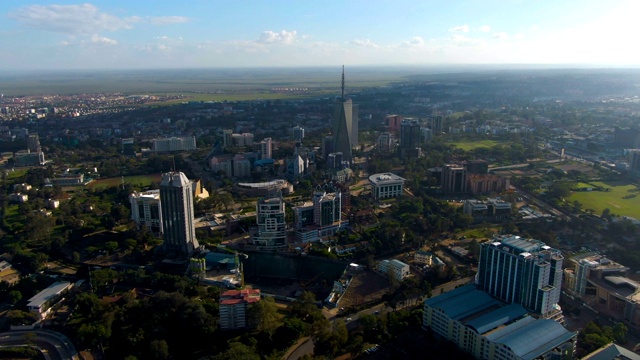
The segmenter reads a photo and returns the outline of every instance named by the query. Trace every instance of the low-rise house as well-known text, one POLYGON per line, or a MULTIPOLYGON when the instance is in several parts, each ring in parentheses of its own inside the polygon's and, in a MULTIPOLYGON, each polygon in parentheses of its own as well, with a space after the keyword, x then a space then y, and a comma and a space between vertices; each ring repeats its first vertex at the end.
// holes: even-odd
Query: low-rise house
POLYGON ((378 263, 378 271, 389 276, 393 276, 396 279, 401 281, 406 278, 410 273, 410 266, 405 263, 395 259, 390 260, 383 260, 378 263))
POLYGON ((47 317, 54 305, 55 305, 62 299, 64 295, 73 285, 72 283, 64 281, 66 282, 56 282, 29 299, 27 306, 31 313, 38 314, 42 320, 47 317))

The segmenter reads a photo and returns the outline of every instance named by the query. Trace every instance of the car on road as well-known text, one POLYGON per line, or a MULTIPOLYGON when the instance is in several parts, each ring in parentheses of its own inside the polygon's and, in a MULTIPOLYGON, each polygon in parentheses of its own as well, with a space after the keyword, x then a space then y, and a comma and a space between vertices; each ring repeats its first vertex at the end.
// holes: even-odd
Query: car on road
POLYGON ((351 321, 352 319, 353 318, 350 317, 346 318, 346 321, 351 321))

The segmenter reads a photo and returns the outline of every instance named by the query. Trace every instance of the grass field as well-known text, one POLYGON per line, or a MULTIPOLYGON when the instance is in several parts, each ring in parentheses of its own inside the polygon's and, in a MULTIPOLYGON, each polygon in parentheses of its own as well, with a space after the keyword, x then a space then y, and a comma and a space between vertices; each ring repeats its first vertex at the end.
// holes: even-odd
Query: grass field
MULTIPOLYGON (((144 187, 149 186, 154 182, 159 183, 161 180, 161 174, 155 174, 153 175, 125 176, 123 181, 127 184, 144 187)), ((122 183, 122 178, 118 177, 119 178, 111 178, 95 180, 87 185, 88 188, 100 189, 104 189, 109 187, 120 186, 122 183)))
POLYGON ((612 214, 628 216, 640 219, 640 198, 638 195, 640 191, 635 185, 626 183, 611 183, 593 182, 592 185, 599 186, 612 189, 608 192, 598 191, 585 191, 573 192, 567 200, 571 203, 577 201, 581 203, 583 209, 593 209, 595 214, 599 215, 606 207, 610 210, 612 214))
POLYGON ((481 147, 490 148, 494 146, 499 144, 503 144, 503 142, 492 140, 481 140, 477 141, 476 140, 472 141, 461 141, 453 142, 452 145, 462 150, 466 151, 470 151, 481 147))
POLYGON ((6 170, 5 171, 7 175, 6 179, 9 180, 13 180, 19 178, 23 176, 27 173, 28 170, 23 168, 20 169, 6 170))

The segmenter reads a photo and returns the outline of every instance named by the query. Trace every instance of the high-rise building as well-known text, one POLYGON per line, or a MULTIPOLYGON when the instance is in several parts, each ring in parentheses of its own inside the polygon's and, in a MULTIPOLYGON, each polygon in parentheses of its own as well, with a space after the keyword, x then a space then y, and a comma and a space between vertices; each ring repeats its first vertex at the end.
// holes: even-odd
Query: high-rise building
POLYGON ((384 122, 385 126, 387 126, 390 132, 392 132, 396 133, 400 131, 400 125, 403 119, 403 117, 398 115, 387 115, 385 118, 384 122))
POLYGON ((253 236, 253 244, 264 247, 271 247, 284 246, 286 243, 286 232, 285 205, 281 193, 278 192, 277 194, 262 198, 257 201, 256 212, 257 234, 253 236))
POLYGON ((532 239, 525 239, 518 236, 507 235, 498 238, 492 242, 486 242, 481 245, 480 257, 476 279, 478 288, 499 299, 509 303, 516 303, 535 313, 539 314, 546 318, 561 314, 558 304, 560 299, 563 271, 562 266, 563 258, 559 250, 552 249, 540 241, 532 239))
POLYGON ((393 142, 393 135, 389 132, 382 132, 379 136, 376 143, 376 147, 379 152, 384 153, 388 153, 391 151, 393 142))
POLYGON ((297 142, 302 142, 302 139, 303 141, 305 135, 304 128, 298 125, 296 125, 292 130, 293 140, 297 142))
POLYGON ((121 140, 122 152, 124 155, 131 156, 135 156, 134 138, 122 138, 121 140))
POLYGON ((433 132, 431 129, 422 127, 421 130, 423 142, 429 142, 433 137, 433 132))
POLYGON ((164 239, 164 248, 170 254, 180 257, 187 257, 199 246, 195 236, 193 197, 190 180, 181 172, 169 172, 163 174, 160 189, 162 224, 164 239))
POLYGON ((342 89, 341 96, 338 100, 335 107, 333 130, 333 152, 342 152, 345 160, 351 164, 352 160, 353 136, 353 105, 351 99, 346 99, 344 92, 345 88, 344 73, 344 69, 343 67, 342 80, 342 89))
POLYGON ((232 146, 242 147, 251 146, 253 145, 254 134, 250 133, 244 133, 240 134, 232 134, 231 136, 232 142, 232 146))
POLYGON ((29 152, 33 153, 42 152, 39 140, 39 136, 36 134, 29 134, 27 140, 27 148, 29 152))
POLYGON ((196 148, 196 141, 194 136, 189 136, 187 137, 182 137, 160 138, 153 140, 153 151, 158 152, 180 151, 195 150, 196 148))
POLYGON ((314 223, 321 227, 331 225, 341 220, 341 195, 340 191, 326 192, 323 190, 314 191, 313 205, 314 203, 314 223))
POLYGON ((352 104, 352 124, 351 139, 351 143, 352 149, 358 147, 359 143, 359 105, 357 104, 352 104))
POLYGON ((325 239, 348 226, 348 220, 342 220, 343 193, 339 187, 334 184, 327 184, 319 188, 314 191, 312 200, 294 207, 294 221, 296 229, 296 239, 300 242, 310 242, 325 239))
POLYGON ((263 139, 260 144, 261 146, 261 159, 263 160, 268 159, 272 159, 272 140, 269 136, 268 138, 263 139))
POLYGON ((137 223, 139 227, 146 226, 154 233, 160 233, 162 230, 162 218, 161 209, 160 190, 150 190, 143 192, 135 192, 130 195, 129 198, 131 206, 131 218, 137 223))
POLYGON ((335 153, 332 153, 328 155, 327 160, 327 169, 332 170, 341 169, 343 160, 343 154, 339 152, 335 153))
POLYGON ((251 164, 250 160, 246 158, 243 154, 236 154, 233 159, 233 177, 240 178, 245 178, 250 177, 251 173, 251 164))
POLYGON ((324 159, 327 159, 328 155, 334 152, 334 142, 333 137, 332 135, 328 135, 323 138, 322 143, 322 154, 324 159))
POLYGON ((441 176, 441 182, 443 193, 448 194, 463 194, 467 193, 468 189, 468 185, 466 168, 464 166, 455 164, 448 164, 443 166, 441 176))
POLYGON ((628 159, 630 170, 633 172, 640 172, 640 149, 629 149, 628 152, 628 159))
POLYGON ((223 145, 225 148, 233 145, 233 130, 229 129, 223 129, 223 145))
POLYGON ((442 134, 443 130, 443 116, 441 115, 429 115, 428 118, 430 122, 430 127, 433 133, 436 134, 442 134))
POLYGON ((407 157, 416 158, 421 156, 421 151, 420 146, 422 142, 422 133, 420 123, 417 119, 403 119, 400 125, 400 157, 407 157))

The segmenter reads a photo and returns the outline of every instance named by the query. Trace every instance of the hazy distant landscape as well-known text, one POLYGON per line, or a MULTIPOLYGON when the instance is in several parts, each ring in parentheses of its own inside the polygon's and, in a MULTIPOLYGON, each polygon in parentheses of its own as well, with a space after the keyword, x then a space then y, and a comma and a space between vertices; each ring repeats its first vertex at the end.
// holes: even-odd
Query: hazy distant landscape
MULTIPOLYGON (((19 73, 0 72, 0 93, 9 96, 97 93, 122 93, 126 95, 145 94, 182 94, 190 101, 229 101, 289 99, 323 96, 336 96, 339 92, 341 67, 302 67, 297 68, 265 68, 148 70, 60 71, 23 72, 19 73)), ((547 67, 499 66, 397 67, 361 67, 346 67, 347 92, 353 94, 362 90, 402 84, 413 86, 420 84, 432 85, 436 83, 448 88, 480 95, 490 93, 512 96, 517 88, 519 96, 542 97, 559 97, 569 99, 585 99, 602 96, 623 96, 634 93, 640 86, 640 69, 590 69, 586 68, 556 69, 547 67)))

